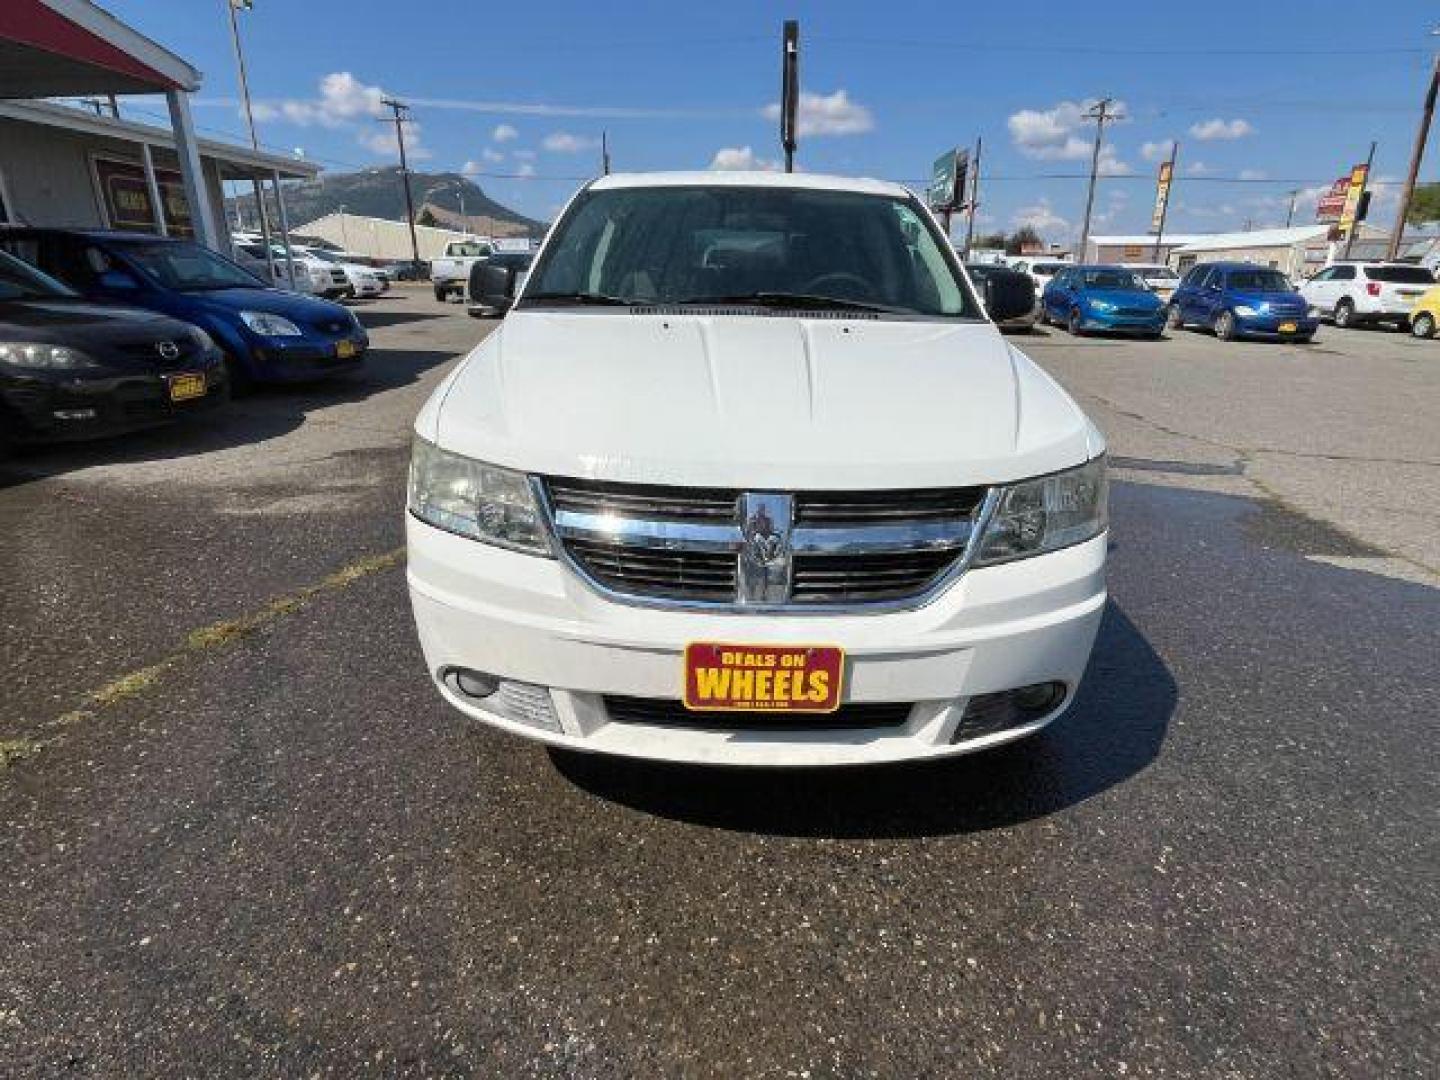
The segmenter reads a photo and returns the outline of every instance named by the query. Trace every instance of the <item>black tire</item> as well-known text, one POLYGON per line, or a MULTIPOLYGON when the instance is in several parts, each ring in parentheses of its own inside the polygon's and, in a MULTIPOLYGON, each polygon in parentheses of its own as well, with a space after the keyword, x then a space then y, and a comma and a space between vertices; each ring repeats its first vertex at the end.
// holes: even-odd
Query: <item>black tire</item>
POLYGON ((1436 323, 1435 317, 1427 312, 1421 312, 1413 317, 1410 321, 1410 332, 1415 338, 1428 339, 1435 335, 1436 323))
POLYGON ((1295 343, 1302 344, 1311 344, 1314 339, 1314 333, 1299 336, 1293 339, 1295 343))
POLYGON ((1085 335, 1081 326, 1080 317, 1078 309, 1072 309, 1067 319, 1066 327, 1068 332, 1073 336, 1080 337, 1085 335))
POLYGON ((1156 341, 1163 340, 1164 336, 1163 331, 1156 331, 1152 332, 1149 332, 1143 335, 1145 340, 1156 341))
POLYGON ((1231 341, 1236 340, 1235 316, 1230 310, 1220 312, 1215 321, 1215 333, 1220 340, 1231 341))
POLYGON ((1335 325, 1339 328, 1344 329, 1352 328, 1355 324, 1355 312, 1353 302, 1348 299, 1341 299, 1335 306, 1333 317, 1335 325))
POLYGON ((1172 304, 1167 307, 1166 322, 1166 328, 1173 331, 1183 330, 1185 325, 1181 311, 1177 305, 1172 304))
POLYGON ((435 300, 439 302, 446 302, 448 298, 448 291, 444 286, 436 285, 433 288, 435 300))
POLYGON ((232 398, 245 396, 253 392, 255 383, 253 378, 240 362, 226 353, 224 361, 230 392, 232 398))

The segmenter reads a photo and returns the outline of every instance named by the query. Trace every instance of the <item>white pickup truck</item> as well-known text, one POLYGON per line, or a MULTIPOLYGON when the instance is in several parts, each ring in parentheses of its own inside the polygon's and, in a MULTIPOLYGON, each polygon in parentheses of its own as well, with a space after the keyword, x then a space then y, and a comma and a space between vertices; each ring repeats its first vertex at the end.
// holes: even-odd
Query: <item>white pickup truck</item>
POLYGON ((1030 284, 1004 274, 975 289, 926 207, 900 184, 799 174, 697 172, 604 177, 589 184, 562 212, 506 318, 438 387, 416 419, 407 516, 409 591, 428 673, 442 697, 468 717, 557 747, 675 761, 779 766, 855 764, 965 754, 1036 733, 1074 701, 1106 603, 1106 445, 1098 429, 1055 381, 998 333, 995 323, 1030 311, 1030 284))
POLYGON ((441 256, 431 262, 431 278, 436 300, 444 302, 452 295, 463 297, 470 277, 471 268, 475 262, 489 257, 494 252, 494 244, 487 238, 472 238, 448 242, 441 256))

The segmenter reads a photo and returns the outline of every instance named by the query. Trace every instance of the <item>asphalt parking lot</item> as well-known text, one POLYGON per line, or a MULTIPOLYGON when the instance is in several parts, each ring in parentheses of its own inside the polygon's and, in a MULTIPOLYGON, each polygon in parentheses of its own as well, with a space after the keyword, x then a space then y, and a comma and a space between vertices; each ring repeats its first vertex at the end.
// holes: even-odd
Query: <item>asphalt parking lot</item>
POLYGON ((1112 441, 1112 600, 1080 700, 1067 718, 1030 743, 941 765, 821 773, 712 771, 587 760, 463 726, 429 687, 411 627, 403 577, 403 489, 410 418, 453 360, 493 327, 412 291, 359 309, 376 346, 365 374, 331 386, 256 394, 202 425, 27 455, 0 466, 5 694, 0 701, 0 926, 0 1073, 7 1075, 567 1075, 1433 1076, 1440 1072, 1440 871, 1435 730, 1440 679, 1440 342, 1325 327, 1314 346, 1224 344, 1192 332, 1149 343, 1070 338, 1057 330, 1014 338, 1080 398, 1112 441))

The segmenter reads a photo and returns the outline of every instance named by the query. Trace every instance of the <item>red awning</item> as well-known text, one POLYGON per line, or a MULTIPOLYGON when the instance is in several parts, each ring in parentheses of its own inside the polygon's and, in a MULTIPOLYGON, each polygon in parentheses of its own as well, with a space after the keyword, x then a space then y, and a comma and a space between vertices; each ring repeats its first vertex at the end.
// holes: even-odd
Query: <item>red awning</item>
POLYGON ((65 16, 40 0, 0 0, 0 97, 31 98, 109 93, 159 92, 182 87, 177 81, 147 64, 125 48, 65 16))

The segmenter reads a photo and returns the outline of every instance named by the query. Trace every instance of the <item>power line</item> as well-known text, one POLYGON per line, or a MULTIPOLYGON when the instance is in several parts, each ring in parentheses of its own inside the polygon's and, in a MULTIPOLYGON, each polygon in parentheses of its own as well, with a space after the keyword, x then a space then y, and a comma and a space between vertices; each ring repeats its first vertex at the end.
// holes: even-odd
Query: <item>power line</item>
POLYGON ((1182 56, 1187 58, 1229 56, 1242 57, 1293 57, 1298 56, 1331 57, 1423 55, 1427 50, 1412 47, 1328 48, 1303 49, 1295 48, 1214 48, 1200 47, 1168 48, 1145 46, 1040 45, 1029 41, 1012 43, 969 39, 964 41, 925 39, 900 39, 822 35, 813 35, 812 40, 829 44, 864 46, 868 49, 879 47, 984 53, 1005 52, 1036 54, 1115 56, 1182 56))

